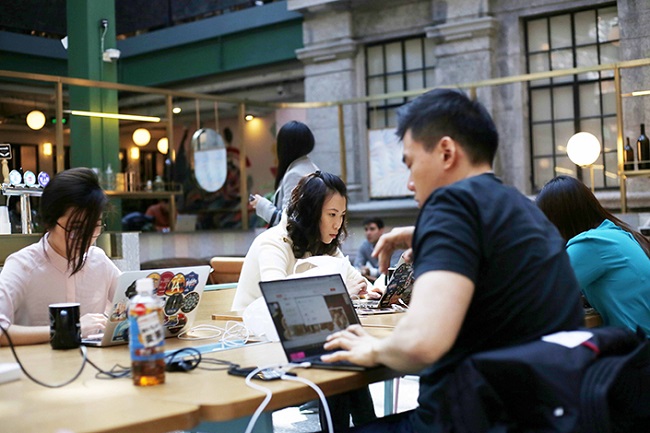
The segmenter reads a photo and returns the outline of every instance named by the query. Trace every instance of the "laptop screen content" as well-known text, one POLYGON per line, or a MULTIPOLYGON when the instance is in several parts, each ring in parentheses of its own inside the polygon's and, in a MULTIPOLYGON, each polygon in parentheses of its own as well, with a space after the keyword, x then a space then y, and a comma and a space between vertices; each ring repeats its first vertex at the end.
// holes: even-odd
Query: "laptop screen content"
POLYGON ((359 321, 346 288, 340 274, 262 282, 260 285, 281 342, 289 361, 298 362, 307 358, 325 353, 323 346, 327 336, 333 332, 347 328, 350 324, 358 324, 359 321))

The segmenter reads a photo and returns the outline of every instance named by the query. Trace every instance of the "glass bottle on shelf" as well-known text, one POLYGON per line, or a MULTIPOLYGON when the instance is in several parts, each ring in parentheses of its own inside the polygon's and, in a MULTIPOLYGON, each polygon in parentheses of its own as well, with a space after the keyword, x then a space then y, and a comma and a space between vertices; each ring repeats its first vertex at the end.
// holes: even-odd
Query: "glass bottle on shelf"
POLYGON ((650 169, 650 140, 645 134, 645 125, 643 122, 640 126, 641 130, 641 134, 637 140, 637 148, 638 168, 641 170, 650 169))
POLYGON ((634 158, 634 151, 630 144, 629 137, 626 137, 626 143, 624 147, 624 171, 631 171, 635 169, 634 158))

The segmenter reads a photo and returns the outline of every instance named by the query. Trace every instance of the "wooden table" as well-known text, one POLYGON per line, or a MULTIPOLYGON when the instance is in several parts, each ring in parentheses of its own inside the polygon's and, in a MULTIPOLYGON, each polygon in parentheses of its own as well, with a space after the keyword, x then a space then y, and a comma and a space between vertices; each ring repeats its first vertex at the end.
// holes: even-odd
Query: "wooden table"
MULTIPOLYGON (((80 378, 63 388, 51 389, 37 385, 25 377, 20 380, 0 385, 0 432, 53 432, 64 427, 76 433, 108 432, 145 433, 167 432, 174 430, 190 430, 199 424, 200 431, 229 432, 244 431, 249 418, 264 398, 263 394, 246 386, 243 378, 229 375, 224 371, 210 371, 198 369, 187 373, 167 373, 166 384, 148 388, 135 387, 129 379, 102 380, 95 378, 95 370, 87 364, 80 378)), ((18 355, 28 371, 39 379, 48 383, 59 383, 73 376, 81 363, 79 350, 53 351, 48 344, 17 347, 18 355)), ((314 382, 328 395, 354 390, 369 384, 398 377, 398 373, 386 368, 379 368, 364 372, 339 371, 314 369, 296 370, 297 374, 314 382)), ((258 343, 239 348, 209 353, 203 357, 223 359, 245 366, 260 366, 285 363, 286 358, 279 343, 258 343)), ((315 398, 314 390, 301 383, 286 381, 264 382, 273 392, 273 396, 256 431, 272 431, 270 411, 302 403, 315 398)), ((106 371, 118 363, 126 366, 131 365, 127 345, 104 348, 88 348, 89 359, 106 371)), ((202 318, 225 305, 232 292, 225 290, 203 306, 202 318)), ((210 340, 197 342, 166 339, 166 350, 215 342, 210 340)), ((13 356, 9 348, 0 348, 0 362, 14 362, 13 356)), ((391 331, 387 329, 372 329, 378 335, 391 331)), ((209 321, 218 325, 226 322, 209 321)))

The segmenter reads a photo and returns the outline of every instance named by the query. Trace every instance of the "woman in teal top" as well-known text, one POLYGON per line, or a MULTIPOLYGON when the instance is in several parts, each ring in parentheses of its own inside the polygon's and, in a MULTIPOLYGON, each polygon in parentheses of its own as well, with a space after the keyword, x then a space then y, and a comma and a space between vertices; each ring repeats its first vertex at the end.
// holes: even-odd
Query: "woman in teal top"
POLYGON ((565 176, 559 176, 548 182, 537 197, 536 204, 556 226, 567 243, 567 251, 573 268, 587 301, 599 312, 605 325, 623 326, 635 330, 638 325, 650 336, 650 242, 642 235, 604 209, 589 189, 577 179, 565 176))

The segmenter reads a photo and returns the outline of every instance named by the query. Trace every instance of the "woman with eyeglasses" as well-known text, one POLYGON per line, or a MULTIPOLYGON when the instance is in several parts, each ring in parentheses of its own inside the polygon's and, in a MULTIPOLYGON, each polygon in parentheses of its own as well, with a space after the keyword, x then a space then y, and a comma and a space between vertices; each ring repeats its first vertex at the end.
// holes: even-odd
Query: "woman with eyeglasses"
MULTIPOLYGON (((105 327, 106 320, 105 311, 110 306, 112 282, 121 274, 119 270, 100 248, 92 245, 103 231, 102 216, 108 200, 99 184, 97 176, 92 170, 85 168, 73 168, 57 174, 46 186, 40 200, 40 221, 46 232, 39 242, 26 247, 8 256, 0 274, 0 325, 8 331, 14 344, 21 345, 44 343, 50 340, 49 315, 49 303, 76 302, 80 303, 82 338, 97 332, 105 327)), ((9 342, 1 331, 0 344, 5 345, 9 342)))

